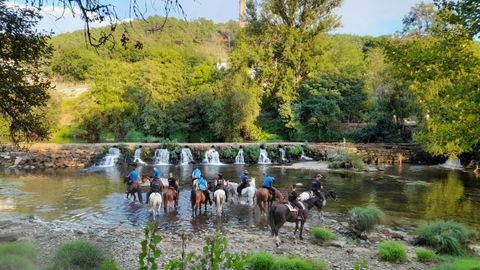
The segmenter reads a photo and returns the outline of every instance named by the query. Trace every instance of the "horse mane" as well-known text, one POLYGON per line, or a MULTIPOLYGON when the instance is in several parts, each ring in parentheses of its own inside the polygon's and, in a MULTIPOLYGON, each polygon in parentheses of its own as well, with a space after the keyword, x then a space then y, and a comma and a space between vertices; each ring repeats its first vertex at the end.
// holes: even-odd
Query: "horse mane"
POLYGON ((250 181, 250 186, 256 187, 255 186, 255 179, 253 176, 250 181))

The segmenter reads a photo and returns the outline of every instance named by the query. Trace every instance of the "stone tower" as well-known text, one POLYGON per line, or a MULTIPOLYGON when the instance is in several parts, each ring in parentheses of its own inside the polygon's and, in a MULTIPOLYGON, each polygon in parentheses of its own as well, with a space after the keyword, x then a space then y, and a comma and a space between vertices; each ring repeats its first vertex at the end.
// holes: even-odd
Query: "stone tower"
POLYGON ((240 27, 244 27, 246 23, 246 0, 239 0, 239 17, 240 27))

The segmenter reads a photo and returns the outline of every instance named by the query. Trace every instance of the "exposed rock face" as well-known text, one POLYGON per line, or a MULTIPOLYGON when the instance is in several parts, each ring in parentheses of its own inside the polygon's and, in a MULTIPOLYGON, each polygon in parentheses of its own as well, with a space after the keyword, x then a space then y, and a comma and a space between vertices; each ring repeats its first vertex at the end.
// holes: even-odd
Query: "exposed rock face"
MULTIPOLYGON (((9 145, 0 145, 0 166, 6 167, 23 168, 31 169, 36 168, 46 168, 87 167, 98 161, 113 144, 64 144, 41 143, 32 145, 25 151, 19 151, 14 149, 9 145)), ((321 159, 325 157, 328 150, 339 147, 345 147, 349 151, 354 152, 361 156, 364 162, 371 164, 417 163, 427 163, 438 162, 429 155, 424 152, 418 144, 361 144, 327 143, 314 143, 310 145, 314 148, 314 158, 321 159)), ((142 159, 149 161, 152 157, 155 149, 159 148, 159 144, 151 143, 142 143, 143 148, 142 159)), ((124 144, 123 161, 130 162, 133 151, 139 144, 129 143, 124 144)), ((188 145, 194 151, 207 151, 212 145, 212 143, 187 143, 180 146, 188 145)), ((241 144, 229 143, 216 143, 214 144, 218 152, 225 148, 237 147, 241 144)), ((285 147, 297 145, 302 143, 281 143, 285 147)), ((240 143, 244 146, 253 145, 261 145, 258 143, 240 143)), ((277 143, 273 143, 270 145, 277 145, 277 143)))

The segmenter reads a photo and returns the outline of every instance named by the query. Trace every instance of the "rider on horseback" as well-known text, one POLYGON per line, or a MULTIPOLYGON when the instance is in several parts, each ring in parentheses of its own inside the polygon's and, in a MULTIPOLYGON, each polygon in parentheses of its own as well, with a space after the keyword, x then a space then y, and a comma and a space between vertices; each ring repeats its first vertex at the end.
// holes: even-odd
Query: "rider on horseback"
POLYGON ((200 169, 197 167, 193 170, 192 175, 192 182, 201 178, 202 174, 200 169))
POLYGON ((201 175, 201 178, 197 181, 197 185, 200 191, 201 190, 203 192, 210 205, 212 205, 212 202, 209 195, 209 190, 208 192, 207 186, 208 184, 206 180, 205 180, 203 175, 201 175))
POLYGON ((154 169, 154 175, 153 179, 150 183, 150 189, 146 196, 146 204, 148 204, 150 195, 155 192, 160 193, 161 190, 160 169, 156 167, 154 169))
POLYGON ((174 188, 178 195, 178 186, 176 182, 176 180, 173 176, 173 173, 171 172, 170 171, 168 180, 169 188, 174 188))
MULTIPOLYGON (((290 189, 288 195, 288 201, 295 207, 300 211, 301 210, 303 210, 303 207, 299 201, 299 195, 296 190, 296 184, 293 184, 290 189)), ((298 215, 297 219, 301 219, 301 215, 298 215)), ((300 212, 297 213, 300 214, 300 212)))
POLYGON ((316 177, 312 183, 312 193, 318 197, 322 198, 322 200, 325 200, 325 197, 323 193, 323 186, 321 182, 322 178, 323 180, 324 178, 321 174, 317 174, 316 177))
POLYGON ((263 188, 265 188, 269 189, 270 193, 270 200, 272 203, 275 199, 275 191, 273 187, 273 185, 274 177, 267 175, 262 185, 263 188))
POLYGON ((228 202, 228 193, 225 188, 225 179, 224 179, 222 174, 218 174, 218 176, 217 183, 215 187, 215 191, 221 189, 223 189, 225 191, 226 197, 226 202, 228 202))
POLYGON ((133 183, 138 181, 139 175, 139 167, 136 167, 135 169, 130 172, 128 176, 129 178, 129 180, 127 184, 127 192, 126 190, 127 194, 129 190, 130 190, 133 183))
POLYGON ((238 184, 237 191, 238 195, 241 196, 241 193, 243 189, 249 186, 248 179, 249 181, 248 172, 249 171, 245 170, 241 173, 240 179, 241 177, 241 182, 239 186, 238 184))

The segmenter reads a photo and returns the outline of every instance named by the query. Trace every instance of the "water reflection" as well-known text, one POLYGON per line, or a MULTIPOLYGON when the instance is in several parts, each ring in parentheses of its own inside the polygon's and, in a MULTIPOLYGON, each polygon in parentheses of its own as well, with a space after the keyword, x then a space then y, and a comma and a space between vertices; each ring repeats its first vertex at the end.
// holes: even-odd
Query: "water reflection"
MULTIPOLYGON (((480 184, 469 172, 453 171, 430 167, 405 165, 389 167, 384 171, 371 173, 337 172, 322 172, 326 177, 324 184, 327 189, 336 189, 339 201, 328 201, 327 211, 338 213, 341 220, 351 207, 371 205, 380 207, 387 215, 387 222, 398 224, 413 224, 426 220, 431 220, 440 218, 457 220, 475 227, 480 227, 480 215, 476 210, 480 205, 480 184)), ((45 221, 61 221, 92 225, 128 224, 134 226, 142 226, 152 218, 146 206, 125 199, 123 178, 132 168, 111 167, 93 171, 69 170, 46 170, 31 172, 9 170, 0 176, 0 218, 8 219, 34 215, 45 221)), ((221 219, 216 216, 215 208, 209 206, 206 213, 192 219, 189 198, 191 172, 194 166, 171 166, 159 166, 162 177, 166 177, 169 171, 173 172, 181 184, 180 205, 177 210, 166 214, 162 211, 158 223, 161 228, 193 232, 198 230, 219 229, 224 226, 244 228, 252 227, 267 228, 267 221, 265 217, 261 217, 248 206, 227 204, 221 219)), ((309 189, 316 171, 296 170, 266 166, 230 165, 222 166, 199 166, 208 178, 215 178, 220 171, 230 181, 238 182, 241 170, 247 169, 251 177, 255 177, 259 187, 266 174, 276 177, 275 186, 285 193, 292 183, 303 183, 303 189, 309 189)), ((143 167, 143 175, 153 175, 153 167, 143 167)))

